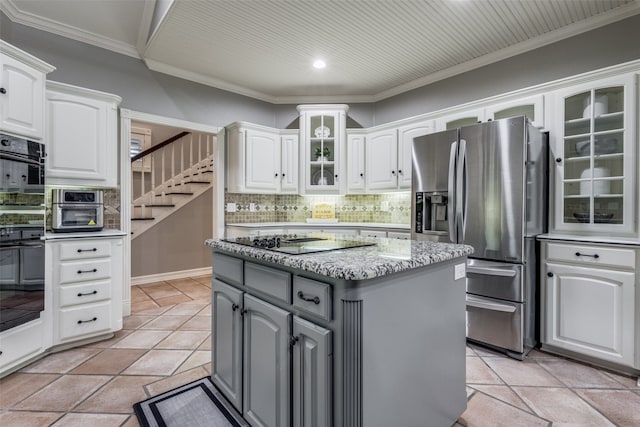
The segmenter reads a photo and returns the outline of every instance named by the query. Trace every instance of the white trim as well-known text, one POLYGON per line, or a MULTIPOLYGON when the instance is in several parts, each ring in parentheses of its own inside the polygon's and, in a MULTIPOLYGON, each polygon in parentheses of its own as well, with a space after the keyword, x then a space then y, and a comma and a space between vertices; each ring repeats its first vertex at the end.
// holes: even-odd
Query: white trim
POLYGON ((131 293, 130 289, 131 269, 131 194, 131 164, 129 155, 130 151, 129 149, 131 128, 130 110, 124 109, 120 109, 120 157, 119 161, 120 165, 120 229, 125 233, 123 249, 123 266, 122 271, 123 289, 122 294, 123 316, 127 316, 131 314, 131 293))
POLYGON ((171 272, 148 275, 144 276, 132 277, 131 280, 131 286, 170 280, 179 279, 197 276, 201 276, 208 275, 212 274, 212 267, 203 267, 194 269, 171 272))
POLYGON ((216 126, 212 126, 204 124, 187 121, 180 119, 173 118, 146 113, 128 110, 128 115, 132 121, 136 121, 181 128, 188 129, 194 131, 217 134, 221 128, 216 126))

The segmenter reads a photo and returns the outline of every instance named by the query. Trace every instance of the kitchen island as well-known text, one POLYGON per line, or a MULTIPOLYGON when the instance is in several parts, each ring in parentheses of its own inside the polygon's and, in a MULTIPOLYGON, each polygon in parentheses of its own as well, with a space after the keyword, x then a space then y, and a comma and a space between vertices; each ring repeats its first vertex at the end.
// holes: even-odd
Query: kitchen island
MULTIPOLYGON (((250 425, 279 426, 325 426, 348 427, 405 426, 443 427, 452 425, 466 408, 465 361, 465 260, 473 250, 471 246, 379 238, 356 238, 352 236, 326 235, 327 243, 340 243, 343 238, 375 245, 297 255, 215 239, 205 241, 213 249, 212 330, 212 381, 250 425)), ((314 247, 312 242, 299 244, 314 247)))

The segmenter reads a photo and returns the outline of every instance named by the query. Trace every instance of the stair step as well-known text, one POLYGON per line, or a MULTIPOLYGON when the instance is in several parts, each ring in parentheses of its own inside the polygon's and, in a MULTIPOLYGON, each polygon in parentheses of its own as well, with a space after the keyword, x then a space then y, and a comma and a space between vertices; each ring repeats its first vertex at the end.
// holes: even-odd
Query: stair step
MULTIPOLYGON (((175 204, 146 204, 145 207, 175 207, 175 204)), ((137 208, 142 207, 141 205, 135 205, 134 208, 137 208)))
MULTIPOLYGON (((165 195, 192 195, 195 193, 191 192, 166 192, 165 195)), ((161 197, 163 195, 159 194, 155 196, 157 197, 161 197)))

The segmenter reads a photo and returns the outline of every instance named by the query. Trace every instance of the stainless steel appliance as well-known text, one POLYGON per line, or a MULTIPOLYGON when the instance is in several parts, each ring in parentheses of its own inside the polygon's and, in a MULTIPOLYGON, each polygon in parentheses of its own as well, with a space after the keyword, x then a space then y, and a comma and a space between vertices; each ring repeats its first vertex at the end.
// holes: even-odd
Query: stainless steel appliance
POLYGON ((45 229, 44 186, 44 146, 36 142, 0 134, 0 169, 1 173, 0 196, 0 332, 20 325, 38 318, 44 309, 44 277, 45 255, 43 238, 45 229))
POLYGON ((376 244, 372 242, 353 240, 349 240, 336 237, 319 237, 315 235, 274 235, 272 236, 248 237, 241 237, 226 239, 222 239, 223 241, 284 253, 292 255, 331 251, 336 250, 358 247, 372 246, 376 244))
POLYGON ((534 128, 524 116, 477 124, 415 138, 413 145, 412 218, 412 238, 418 240, 447 241, 472 245, 475 251, 467 263, 467 338, 498 349, 520 360, 537 344, 537 264, 535 235, 546 232, 547 170, 547 135, 534 128))
POLYGON ((98 231, 103 229, 103 190, 97 190, 54 189, 52 196, 52 231, 59 232, 98 231))

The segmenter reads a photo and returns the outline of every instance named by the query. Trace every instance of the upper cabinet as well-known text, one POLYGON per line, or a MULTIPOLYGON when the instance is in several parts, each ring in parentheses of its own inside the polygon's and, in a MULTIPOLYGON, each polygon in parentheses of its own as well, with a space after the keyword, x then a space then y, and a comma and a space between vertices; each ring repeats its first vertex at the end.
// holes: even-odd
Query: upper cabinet
POLYGON ((118 96, 54 82, 47 82, 46 106, 47 124, 45 133, 47 144, 46 180, 48 185, 74 185, 104 187, 116 187, 118 183, 118 141, 117 108, 121 100, 118 96))
POLYGON ((347 129, 347 193, 363 193, 365 190, 365 139, 366 129, 347 129))
POLYGON ((367 134, 366 141, 365 167, 366 187, 367 191, 403 190, 411 188, 412 170, 412 146, 414 137, 425 135, 433 132, 433 122, 429 120, 423 120, 412 123, 376 130, 367 134))
POLYGON ((303 165, 303 171, 304 193, 317 193, 337 194, 346 192, 346 168, 344 162, 345 157, 343 153, 346 134, 346 114, 348 109, 348 105, 301 105, 297 107, 300 114, 300 125, 301 161, 303 165))
POLYGON ((227 127, 228 172, 227 187, 229 192, 236 193, 298 193, 298 183, 299 144, 297 131, 280 130, 246 123, 235 123, 227 127))
POLYGON ((485 117, 485 112, 483 108, 476 108, 476 109, 458 112, 441 117, 436 120, 436 131, 441 131, 453 129, 478 123, 484 121, 485 117))
POLYGON ((46 74, 54 70, 52 66, 0 40, 0 131, 10 133, 32 139, 42 140, 44 135, 45 99, 45 86, 46 74))
POLYGON ((488 120, 497 120, 510 117, 523 116, 527 117, 534 127, 544 128, 544 96, 541 94, 528 97, 516 99, 491 105, 485 108, 485 118, 488 120))
POLYGON ((637 92, 635 75, 629 75, 599 80, 557 91, 555 95, 554 115, 557 119, 551 134, 555 188, 552 228, 559 231, 574 231, 623 235, 631 235, 636 231, 634 217, 636 200, 635 196, 636 186, 636 106, 637 92))

